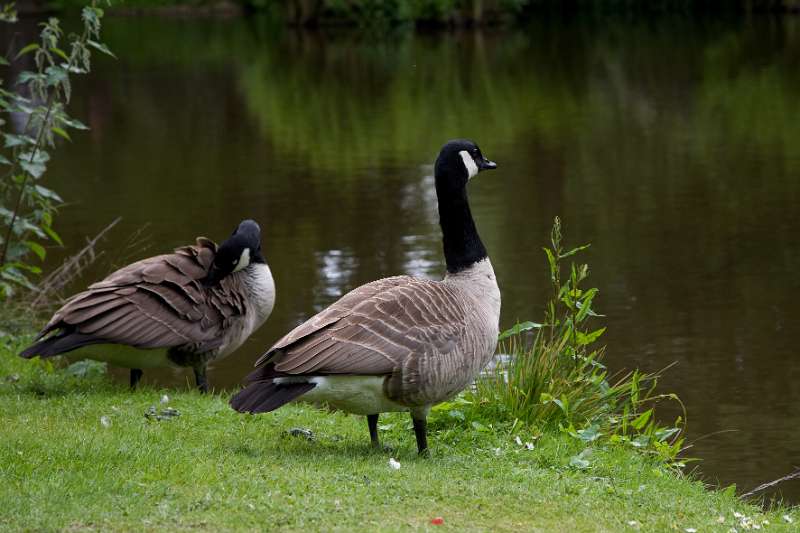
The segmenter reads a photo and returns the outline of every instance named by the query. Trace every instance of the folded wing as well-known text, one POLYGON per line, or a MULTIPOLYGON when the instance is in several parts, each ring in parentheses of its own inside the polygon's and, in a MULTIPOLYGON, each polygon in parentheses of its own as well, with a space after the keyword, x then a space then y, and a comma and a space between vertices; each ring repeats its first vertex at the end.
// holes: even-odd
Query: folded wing
MULTIPOLYGON (((287 375, 312 374, 341 374, 384 375, 398 371, 414 353, 418 357, 432 357, 452 351, 465 330, 469 311, 466 306, 447 285, 437 282, 404 276, 379 280, 357 288, 280 339, 256 364, 264 369, 269 368, 269 372, 287 375)), ((250 381, 259 381, 266 377, 260 368, 250 375, 250 381)))
POLYGON ((70 299, 56 312, 39 336, 40 341, 24 351, 21 355, 26 357, 56 355, 90 344, 105 343, 125 344, 139 348, 172 347, 192 343, 204 349, 212 349, 220 343, 219 330, 232 318, 245 312, 244 302, 224 286, 235 282, 225 277, 218 287, 204 287, 202 281, 206 276, 216 253, 216 243, 204 238, 198 238, 195 245, 179 248, 175 252, 138 261, 115 272, 70 299))

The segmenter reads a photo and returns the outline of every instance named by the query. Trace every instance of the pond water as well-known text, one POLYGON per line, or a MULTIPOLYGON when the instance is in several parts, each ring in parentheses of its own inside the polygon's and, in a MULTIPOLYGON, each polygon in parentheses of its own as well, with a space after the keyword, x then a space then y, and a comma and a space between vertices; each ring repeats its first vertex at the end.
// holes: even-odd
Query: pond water
MULTIPOLYGON (((593 243, 583 259, 591 265, 593 285, 601 289, 596 306, 605 316, 608 367, 655 371, 677 361, 662 380, 663 390, 678 392, 689 410, 689 438, 705 479, 746 489, 791 472, 800 462, 800 367, 797 348, 800 278, 800 18, 758 18, 721 21, 680 19, 575 21, 548 19, 522 30, 417 34, 297 33, 256 21, 168 20, 118 17, 107 21, 106 39, 120 60, 99 60, 91 76, 76 85, 73 112, 92 127, 58 152, 47 180, 68 202, 56 224, 69 249, 55 252, 55 259, 74 251, 118 215, 124 218, 103 246, 105 254, 80 283, 99 277, 115 266, 192 241, 197 234, 223 240, 242 217, 253 217, 263 225, 265 253, 279 288, 274 315, 246 346, 211 370, 210 381, 216 388, 235 386, 270 342, 350 288, 380 277, 401 273, 438 277, 444 272, 430 166, 442 142, 453 137, 473 137, 500 168, 469 185, 474 214, 497 271, 503 298, 502 327, 541 317, 548 288, 544 247, 554 215, 562 216, 568 244, 593 243)), ((186 384, 190 373, 147 372, 144 378, 168 385, 186 384)), ((800 481, 783 485, 786 498, 800 498, 800 481)))

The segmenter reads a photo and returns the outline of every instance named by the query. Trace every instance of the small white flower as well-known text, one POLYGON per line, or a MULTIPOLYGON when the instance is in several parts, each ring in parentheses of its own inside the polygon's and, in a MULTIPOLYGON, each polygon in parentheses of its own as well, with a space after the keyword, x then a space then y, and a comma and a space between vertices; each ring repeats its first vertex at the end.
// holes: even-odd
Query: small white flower
POLYGON ((782 518, 785 522, 789 523, 793 523, 794 521, 794 520, 791 516, 787 514, 788 515, 783 515, 782 518))
POLYGON ((744 515, 738 512, 734 512, 733 515, 736 518, 743 518, 744 516, 744 515))
POLYGON ((635 520, 631 520, 627 522, 627 525, 635 529, 639 529, 640 525, 641 524, 637 521, 635 520))
POLYGON ((770 524, 769 520, 763 520, 762 524, 763 526, 767 526, 770 525, 770 524))
POLYGON ((169 396, 165 394, 161 396, 160 402, 163 404, 165 404, 169 402, 170 400, 169 396))
POLYGON ((687 533, 696 533, 697 531, 697 529, 695 528, 691 528, 685 528, 684 532, 685 531, 687 533))
POLYGON ((725 522, 725 517, 721 515, 717 517, 717 522, 721 524, 725 522))
POLYGON ((533 450, 534 448, 534 444, 531 442, 526 442, 525 444, 525 448, 528 450, 533 450))
POLYGON ((515 439, 515 443, 520 446, 524 445, 523 444, 519 436, 516 436, 515 439))
POLYGON ((752 524, 753 529, 758 530, 760 530, 762 525, 755 523, 752 524))
POLYGON ((731 527, 728 531, 730 533, 738 533, 738 531, 735 527, 731 527))
POLYGON ((100 422, 103 427, 108 428, 112 426, 111 420, 108 416, 104 415, 100 417, 100 422))
POLYGON ((395 458, 390 458, 388 462, 388 463, 391 469, 398 470, 401 468, 401 463, 394 459, 395 458))
POLYGON ((497 457, 498 456, 502 455, 502 451, 500 447, 496 447, 498 448, 494 448, 494 453, 497 457))

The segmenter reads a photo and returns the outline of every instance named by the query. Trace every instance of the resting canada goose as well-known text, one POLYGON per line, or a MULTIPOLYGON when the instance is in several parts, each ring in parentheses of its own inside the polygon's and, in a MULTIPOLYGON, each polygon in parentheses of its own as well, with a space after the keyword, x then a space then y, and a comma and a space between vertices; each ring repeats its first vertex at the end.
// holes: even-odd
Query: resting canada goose
POLYGON ((366 416, 372 444, 378 446, 377 424, 379 412, 410 411, 420 455, 427 451, 427 415, 432 405, 447 400, 469 385, 493 355, 497 343, 500 306, 500 294, 490 260, 476 230, 468 202, 465 184, 481 171, 496 168, 496 164, 484 158, 476 144, 467 140, 454 140, 445 144, 435 162, 435 180, 447 273, 442 282, 399 275, 360 286, 283 337, 256 362, 257 369, 248 376, 248 385, 231 399, 231 406, 238 411, 254 413, 271 411, 297 398, 366 416))
POLYGON ((120 269, 71 298, 56 312, 37 338, 37 342, 19 354, 27 359, 35 356, 48 357, 74 351, 76 356, 103 361, 130 368, 130 385, 135 387, 142 375, 142 368, 170 366, 193 367, 198 389, 207 393, 206 367, 208 363, 226 356, 240 346, 267 318, 273 309, 275 294, 274 282, 261 250, 260 228, 254 220, 244 220, 219 247, 209 239, 198 237, 195 244, 178 248, 172 253, 144 259, 120 269))

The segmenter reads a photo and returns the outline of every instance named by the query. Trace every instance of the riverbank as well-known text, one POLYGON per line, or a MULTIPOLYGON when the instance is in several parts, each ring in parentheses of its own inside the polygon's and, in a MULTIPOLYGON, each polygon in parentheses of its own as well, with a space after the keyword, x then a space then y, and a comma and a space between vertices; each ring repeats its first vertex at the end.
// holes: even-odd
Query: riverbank
MULTIPOLYGON (((638 14, 648 17, 660 15, 759 13, 787 14, 800 12, 800 0, 659 0, 620 0, 469 0, 458 2, 447 0, 424 0, 413 2, 358 0, 343 2, 332 0, 123 0, 103 7, 112 15, 150 15, 174 17, 201 16, 228 17, 255 14, 265 14, 276 21, 293 26, 344 26, 353 27, 411 25, 430 27, 453 27, 522 24, 533 19, 550 16, 625 14, 638 14)), ((40 14, 44 12, 80 9, 86 4, 85 0, 21 0, 15 4, 21 14, 40 14)))
POLYGON ((132 393, 92 367, 64 369, 50 364, 21 360, 15 354, 28 338, 0 337, 0 408, 5 437, 0 442, 0 528, 11 530, 173 530, 177 529, 238 530, 269 527, 284 530, 380 530, 435 529, 439 517, 445 530, 625 531, 733 531, 758 526, 767 531, 794 531, 800 520, 800 511, 777 509, 766 513, 736 498, 731 491, 714 491, 627 447, 588 445, 556 433, 533 435, 521 429, 464 428, 440 417, 431 423, 432 458, 418 459, 405 415, 382 416, 380 437, 391 450, 371 451, 363 417, 326 413, 307 406, 289 406, 269 415, 243 416, 227 408, 227 394, 202 396, 194 392, 145 388, 132 393), (155 418, 152 413, 169 415, 172 408, 180 415, 155 418), (314 438, 309 437, 293 428, 310 429, 314 438), (400 462, 398 470, 390 466, 390 457, 400 462))

